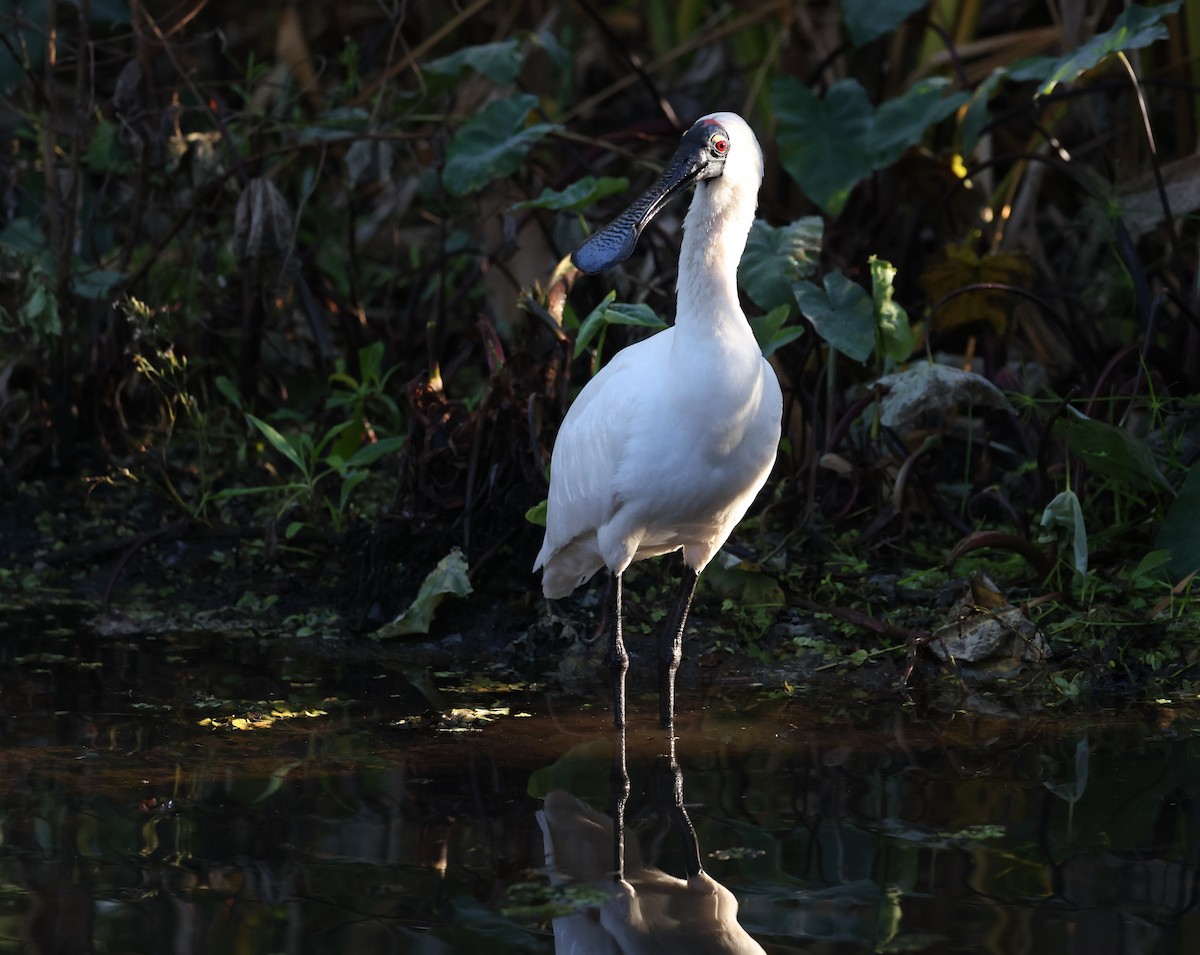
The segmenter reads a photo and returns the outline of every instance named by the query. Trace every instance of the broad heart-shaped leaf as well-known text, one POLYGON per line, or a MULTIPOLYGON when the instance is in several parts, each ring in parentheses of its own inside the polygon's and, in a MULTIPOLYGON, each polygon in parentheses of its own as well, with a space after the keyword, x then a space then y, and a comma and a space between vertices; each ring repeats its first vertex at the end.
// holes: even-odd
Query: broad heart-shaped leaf
POLYGON ((1200 467, 1192 466, 1178 495, 1168 511, 1156 538, 1156 547, 1166 549, 1170 554, 1168 569, 1178 579, 1200 570, 1200 467))
POLYGON ((875 344, 875 326, 873 301, 864 289, 839 272, 825 274, 823 289, 806 280, 795 283, 793 291, 801 311, 809 320, 821 338, 838 351, 859 362, 864 362, 870 355, 875 344))
POLYGON ((772 103, 778 119, 778 137, 783 165, 808 196, 830 215, 838 215, 854 186, 875 171, 893 164, 907 148, 919 142, 927 128, 950 114, 969 98, 966 93, 944 94, 949 81, 939 77, 923 80, 875 110, 858 80, 844 79, 830 87, 824 99, 819 99, 794 77, 776 77, 771 86, 772 103))
POLYGON ((1046 507, 1041 518, 1041 525, 1047 533, 1042 536, 1041 540, 1052 540, 1058 543, 1060 554, 1072 553, 1073 558, 1072 565, 1081 576, 1087 573, 1088 563, 1088 549, 1087 534, 1079 499, 1073 491, 1067 490, 1057 495, 1046 507))
POLYGON ((410 607, 389 624, 380 628, 373 636, 379 639, 411 634, 428 634, 435 610, 446 596, 465 596, 471 594, 473 589, 468 576, 468 565, 460 549, 454 548, 426 577, 410 607))
POLYGON ((1160 471, 1147 445, 1125 430, 1075 412, 1069 420, 1058 419, 1054 426, 1054 432, 1061 437, 1065 433, 1071 451, 1084 461, 1093 471, 1126 485, 1125 490, 1139 492, 1154 490, 1171 492, 1172 488, 1160 471))
POLYGON ((943 331, 963 325, 986 321, 1002 334, 1006 330, 1012 310, 1017 301, 1013 294, 1002 289, 972 289, 943 302, 947 296, 970 285, 983 284, 1011 285, 1026 289, 1032 280, 1033 268, 1029 260, 1019 253, 997 252, 981 256, 967 244, 946 246, 933 257, 920 279, 920 285, 936 308, 929 321, 933 328, 943 331))
POLYGON ((526 120, 538 101, 534 95, 524 94, 507 99, 494 101, 463 125, 448 146, 443 178, 446 188, 452 195, 461 196, 480 189, 493 181, 516 171, 531 147, 557 127, 543 123, 527 126, 526 120))
POLYGON ((872 141, 874 112, 864 89, 856 80, 848 79, 834 84, 823 99, 819 99, 795 77, 782 76, 772 79, 771 98, 778 121, 778 142, 783 166, 807 195, 831 216, 840 212, 852 188, 872 172, 874 151, 872 141))
POLYGON ((961 92, 944 95, 950 81, 943 77, 931 77, 915 84, 899 96, 880 105, 874 121, 872 169, 883 169, 898 160, 908 148, 920 142, 928 128, 950 115, 969 99, 969 94, 961 92))
POLYGON ((894 281, 897 269, 888 262, 872 255, 868 261, 872 280, 872 296, 882 355, 897 361, 904 361, 912 354, 914 340, 907 313, 901 306, 893 301, 894 281))
POLYGON ((841 6, 843 19, 853 45, 857 48, 890 31, 901 24, 910 14, 927 6, 927 0, 841 0, 841 6))
POLYGON ((544 189, 541 195, 535 199, 518 202, 511 207, 514 212, 526 209, 542 209, 554 211, 580 211, 598 200, 611 195, 626 192, 630 181, 624 177, 603 177, 599 178, 588 176, 561 190, 544 189))
POLYGON ((1020 81, 1038 81, 1038 95, 1048 95, 1059 83, 1071 81, 1084 72, 1096 66, 1103 58, 1112 53, 1142 48, 1169 36, 1163 18, 1178 11, 1182 0, 1173 0, 1151 8, 1134 5, 1127 7, 1116 19, 1110 29, 1091 38, 1073 52, 1061 57, 1033 57, 1015 63, 1007 72, 1009 78, 1020 81))
POLYGON ((768 357, 784 345, 794 340, 804 333, 804 326, 796 324, 785 325, 794 305, 785 303, 764 315, 749 318, 748 321, 764 358, 768 357))
POLYGON ((466 47, 423 65, 423 71, 441 76, 456 77, 463 69, 470 68, 483 75, 499 86, 504 86, 515 81, 523 60, 519 39, 513 38, 508 40, 466 47))
POLYGON ((762 220, 754 220, 738 270, 739 284, 755 304, 769 312, 781 306, 795 307, 792 285, 797 281, 812 275, 816 268, 823 237, 823 220, 818 216, 807 216, 781 227, 772 227, 762 220))

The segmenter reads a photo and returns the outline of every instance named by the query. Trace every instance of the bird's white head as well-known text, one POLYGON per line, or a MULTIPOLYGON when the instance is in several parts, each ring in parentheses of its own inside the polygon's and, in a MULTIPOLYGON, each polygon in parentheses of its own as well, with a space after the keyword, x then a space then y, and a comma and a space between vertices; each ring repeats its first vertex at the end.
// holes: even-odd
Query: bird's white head
POLYGON ((711 151, 716 150, 722 154, 721 163, 712 165, 699 178, 697 201, 693 202, 684 225, 685 230, 701 228, 707 232, 718 231, 731 238, 744 239, 751 226, 764 173, 763 153, 754 132, 742 117, 732 112, 717 112, 700 118, 685 135, 684 142, 691 136, 705 137, 711 151))
POLYGON ((718 111, 701 118, 684 134, 680 145, 657 182, 612 223, 591 235, 572 255, 573 263, 584 272, 595 273, 615 266, 630 256, 644 227, 668 201, 694 183, 703 191, 705 202, 694 202, 690 213, 720 219, 728 232, 737 232, 744 221, 743 241, 750 227, 763 174, 762 151, 752 130, 738 114, 718 111), (736 219, 738 227, 731 226, 736 219))

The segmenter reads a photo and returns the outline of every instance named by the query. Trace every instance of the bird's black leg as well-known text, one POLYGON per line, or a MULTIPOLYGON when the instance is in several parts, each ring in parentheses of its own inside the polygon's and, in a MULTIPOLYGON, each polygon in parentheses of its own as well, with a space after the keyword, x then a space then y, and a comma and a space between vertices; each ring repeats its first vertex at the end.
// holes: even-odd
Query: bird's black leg
POLYGON ((685 565, 682 572, 677 601, 666 627, 660 635, 659 650, 659 678, 660 724, 662 728, 673 730, 675 684, 675 677, 682 655, 682 640, 688 614, 698 579, 696 571, 685 565))
POLYGON ((628 774, 626 748, 626 727, 622 724, 615 727, 614 754, 610 777, 610 789, 613 813, 613 861, 614 881, 624 881, 624 843, 626 807, 630 793, 630 782, 628 774))
POLYGON ((684 857, 685 873, 688 879, 703 872, 698 839, 684 803, 683 776, 675 754, 675 743, 673 735, 669 742, 668 769, 671 775, 672 799, 672 809, 680 825, 684 841, 684 857))
POLYGON ((622 595, 621 576, 617 573, 611 577, 610 592, 611 597, 610 612, 612 616, 609 655, 609 662, 613 693, 613 713, 614 725, 620 728, 625 726, 625 679, 629 664, 629 658, 622 638, 622 595))
POLYGON ((626 757, 625 710, 625 679, 629 661, 622 637, 621 592, 621 575, 613 574, 610 581, 610 605, 612 636, 610 647, 610 668, 613 692, 613 717, 615 730, 614 757, 610 778, 613 813, 613 844, 614 878, 618 881, 624 880, 624 829, 625 811, 630 789, 626 757))

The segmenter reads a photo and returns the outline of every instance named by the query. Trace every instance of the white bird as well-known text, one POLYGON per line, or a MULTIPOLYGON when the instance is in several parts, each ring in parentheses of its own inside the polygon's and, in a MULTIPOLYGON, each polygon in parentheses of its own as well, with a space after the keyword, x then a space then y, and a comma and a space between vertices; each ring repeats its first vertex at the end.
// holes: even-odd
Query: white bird
POLYGON ((764 955, 764 950, 737 921, 738 901, 731 891, 697 866, 683 880, 643 863, 636 839, 630 842, 628 871, 619 874, 614 886, 610 852, 613 835, 613 821, 564 790, 555 790, 545 795, 544 808, 536 813, 542 831, 546 863, 552 884, 586 885, 613 893, 596 911, 580 912, 553 918, 556 955, 764 955))
POLYGON ((677 602, 659 643, 660 720, 665 728, 673 725, 675 673, 680 660, 683 631, 698 577, 728 537, 766 481, 777 454, 783 401, 776 374, 762 355, 738 301, 737 269, 752 224, 763 175, 762 151, 750 126, 735 113, 719 112, 701 118, 687 132, 660 179, 611 224, 591 235, 571 256, 577 268, 590 274, 610 268, 630 257, 642 229, 669 200, 695 182, 697 189, 683 224, 675 325, 622 350, 587 383, 566 414, 553 450, 545 538, 533 570, 543 569, 543 592, 548 599, 564 598, 603 566, 612 574, 612 638, 610 646, 616 725, 624 726, 624 677, 629 664, 621 633, 621 576, 631 562, 681 550, 685 564, 677 602))

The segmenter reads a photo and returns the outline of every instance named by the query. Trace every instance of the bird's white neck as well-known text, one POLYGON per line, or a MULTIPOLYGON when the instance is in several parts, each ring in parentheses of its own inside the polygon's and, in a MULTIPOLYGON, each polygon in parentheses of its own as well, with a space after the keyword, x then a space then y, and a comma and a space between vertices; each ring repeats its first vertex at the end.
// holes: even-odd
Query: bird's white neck
POLYGON ((695 331, 706 334, 732 323, 745 327, 745 319, 738 302, 737 270, 754 216, 756 195, 729 185, 727 181, 718 179, 699 183, 684 222, 684 234, 680 255, 676 325, 683 331, 695 331))

